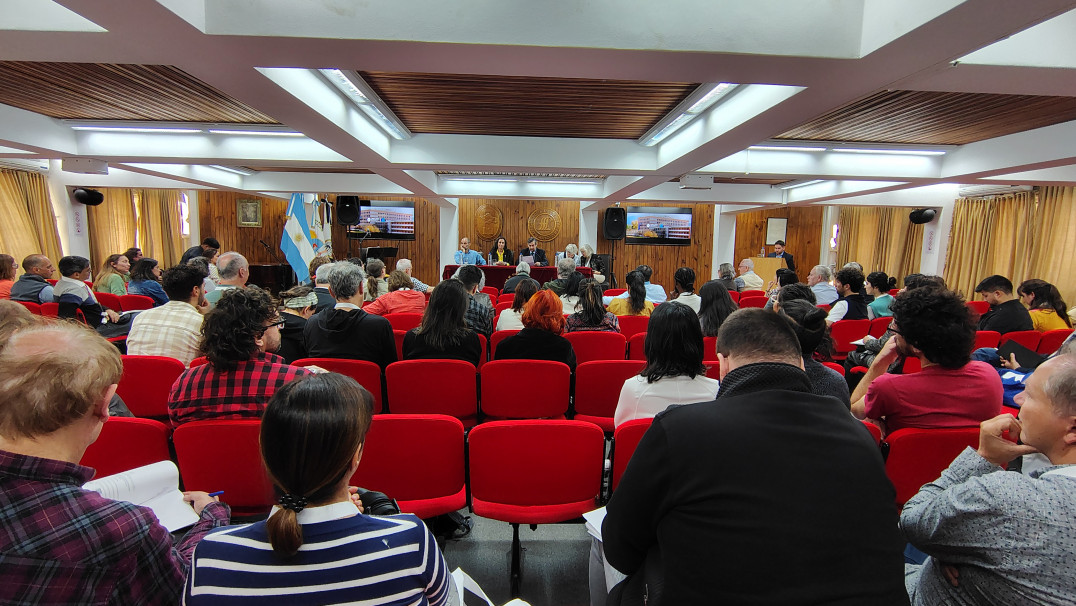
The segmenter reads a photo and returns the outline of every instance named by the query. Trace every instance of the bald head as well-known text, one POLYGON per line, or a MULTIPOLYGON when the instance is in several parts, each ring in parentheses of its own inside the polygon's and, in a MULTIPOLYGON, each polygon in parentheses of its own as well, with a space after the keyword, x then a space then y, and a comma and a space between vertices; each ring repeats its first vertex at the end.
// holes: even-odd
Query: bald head
POLYGON ((249 266, 247 261, 243 255, 233 251, 229 251, 220 255, 217 262, 218 271, 221 284, 236 286, 244 286, 249 276, 249 266))
POLYGON ((31 274, 38 275, 46 279, 51 277, 54 272, 54 268, 47 256, 39 254, 35 254, 25 257, 21 264, 26 273, 31 274))

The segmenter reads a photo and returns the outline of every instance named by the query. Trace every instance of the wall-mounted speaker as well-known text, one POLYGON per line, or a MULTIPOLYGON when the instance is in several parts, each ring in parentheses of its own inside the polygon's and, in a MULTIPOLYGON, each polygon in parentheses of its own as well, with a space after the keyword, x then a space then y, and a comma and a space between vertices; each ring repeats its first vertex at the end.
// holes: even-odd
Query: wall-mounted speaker
POLYGON ((103 194, 96 190, 87 188, 77 188, 72 191, 71 196, 74 201, 89 206, 95 206, 99 205, 103 202, 104 198, 103 194))
POLYGON ((347 226, 355 225, 359 223, 361 201, 358 196, 344 195, 337 196, 336 212, 337 220, 339 224, 347 226))
POLYGON ((603 230, 605 238, 609 240, 621 240, 625 237, 626 229, 626 209, 619 207, 610 207, 605 210, 603 230))
POLYGON ((934 219, 936 215, 936 211, 933 209, 927 208, 929 209, 919 209, 912 211, 909 215, 909 219, 912 224, 923 224, 928 223, 934 219))

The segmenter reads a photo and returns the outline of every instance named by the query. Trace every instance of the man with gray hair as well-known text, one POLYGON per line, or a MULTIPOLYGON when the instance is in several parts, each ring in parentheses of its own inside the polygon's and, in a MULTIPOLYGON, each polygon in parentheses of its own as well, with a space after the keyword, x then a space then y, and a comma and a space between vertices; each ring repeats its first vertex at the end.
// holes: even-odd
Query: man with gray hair
POLYGON ((765 281, 753 271, 754 267, 754 261, 750 258, 744 258, 740 263, 738 267, 739 274, 745 285, 745 289, 762 289, 765 281))
POLYGON ((329 291, 337 302, 333 307, 309 318, 303 332, 308 357, 337 358, 372 361, 383 368, 397 360, 394 336, 391 324, 383 317, 365 312, 361 308, 363 297, 361 290, 363 274, 358 266, 349 262, 339 262, 333 264, 328 276, 329 291))
POLYGON ((333 263, 326 263, 317 267, 315 274, 315 285, 312 292, 317 296, 318 302, 315 311, 317 313, 334 307, 337 301, 332 295, 329 290, 329 274, 335 264, 333 263))
POLYGON ((224 294, 231 290, 244 287, 249 279, 249 265, 247 259, 238 252, 230 251, 219 255, 217 265, 220 278, 219 282, 213 291, 206 293, 205 298, 211 306, 215 306, 224 294))
POLYGON ((431 287, 416 278, 412 275, 413 266, 411 260, 406 258, 400 258, 396 264, 396 269, 405 273, 411 280, 413 285, 413 289, 420 292, 427 292, 431 287))
POLYGON ((840 297, 835 288, 830 282, 832 275, 830 268, 825 265, 816 265, 809 273, 807 277, 807 283, 815 294, 818 305, 819 304, 831 305, 840 297))
MULTIPOLYGON (((558 277, 554 280, 544 283, 542 288, 552 290, 558 297, 568 294, 569 286, 576 272, 576 264, 573 258, 569 257, 560 257, 556 264, 558 277)), ((579 277, 574 279, 576 287, 582 276, 580 273, 579 277)))
POLYGON ((502 290, 503 293, 513 293, 517 285, 524 280, 530 280, 531 265, 524 261, 521 261, 517 266, 516 273, 511 276, 506 281, 502 290))
POLYGON ((901 526, 909 542, 930 556, 923 564, 906 566, 906 587, 912 604, 1071 604, 1076 591, 1076 580, 1071 571, 1071 554, 1076 551, 1076 356, 1066 354, 1047 360, 1027 379, 1025 391, 1014 398, 1020 409, 1017 419, 1007 413, 981 423, 978 449, 966 448, 937 480, 921 488, 920 492, 906 503, 901 515, 901 526), (1002 468, 1020 456, 1039 452, 1050 460, 1050 466, 1027 475, 1002 468))

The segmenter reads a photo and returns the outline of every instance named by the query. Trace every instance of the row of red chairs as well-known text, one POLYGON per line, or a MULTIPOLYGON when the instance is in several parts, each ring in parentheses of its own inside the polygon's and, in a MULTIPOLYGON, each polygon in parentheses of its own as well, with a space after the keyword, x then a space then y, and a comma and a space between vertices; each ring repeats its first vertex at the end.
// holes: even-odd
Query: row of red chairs
MULTIPOLYGON (((99 303, 105 308, 120 312, 150 309, 154 306, 154 301, 151 297, 140 295, 130 294, 119 296, 108 293, 94 293, 99 303)), ((22 301, 16 301, 37 315, 56 317, 59 303, 38 303, 22 301)))

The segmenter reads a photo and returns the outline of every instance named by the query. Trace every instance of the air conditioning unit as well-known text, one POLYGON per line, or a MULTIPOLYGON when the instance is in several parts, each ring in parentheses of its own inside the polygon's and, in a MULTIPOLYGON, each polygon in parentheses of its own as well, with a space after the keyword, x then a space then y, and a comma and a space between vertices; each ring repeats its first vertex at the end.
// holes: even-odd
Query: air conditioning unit
POLYGON ((679 189, 706 190, 713 189, 713 175, 689 174, 684 174, 679 181, 679 189))
POLYGON ((47 172, 49 169, 49 159, 27 159, 5 158, 0 160, 0 168, 28 171, 41 172, 47 172))
POLYGON ((1033 187, 1028 185, 960 185, 958 188, 958 196, 962 198, 985 198, 1012 195, 1021 192, 1033 191, 1033 187))

